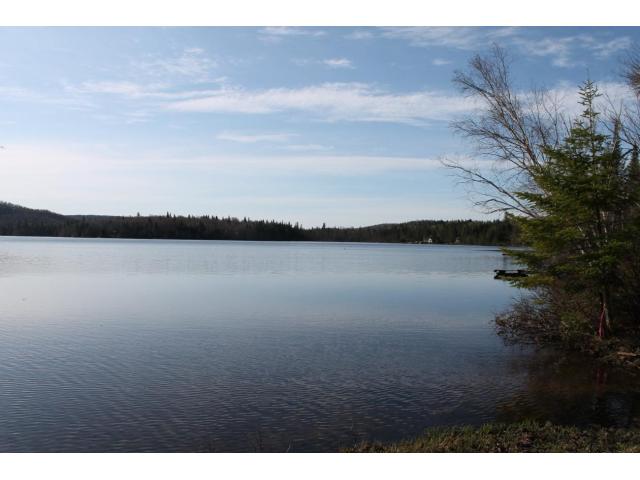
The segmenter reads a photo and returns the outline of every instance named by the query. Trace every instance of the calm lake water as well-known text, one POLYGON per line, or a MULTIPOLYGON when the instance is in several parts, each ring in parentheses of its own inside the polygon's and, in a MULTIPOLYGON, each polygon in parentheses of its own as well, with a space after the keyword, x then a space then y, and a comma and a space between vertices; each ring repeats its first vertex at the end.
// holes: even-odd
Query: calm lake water
POLYGON ((272 242, 178 241, 0 238, 0 451, 331 451, 363 439, 396 440, 420 433, 427 426, 538 418, 560 422, 626 425, 636 422, 640 411, 638 381, 608 370, 604 384, 596 382, 596 368, 581 359, 564 359, 503 344, 491 325, 494 313, 506 307, 518 291, 493 278, 492 270, 511 266, 495 247, 272 242))

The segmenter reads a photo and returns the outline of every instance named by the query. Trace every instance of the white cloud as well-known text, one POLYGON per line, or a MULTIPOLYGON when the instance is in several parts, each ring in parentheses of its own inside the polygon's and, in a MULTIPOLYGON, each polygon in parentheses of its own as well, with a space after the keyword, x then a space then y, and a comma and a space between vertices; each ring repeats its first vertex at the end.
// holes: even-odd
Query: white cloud
POLYGON ((584 61, 575 60, 575 54, 577 49, 585 49, 593 53, 596 58, 603 59, 608 57, 618 52, 630 48, 632 41, 627 37, 620 37, 605 41, 591 35, 584 35, 580 35, 561 37, 546 37, 539 39, 526 39, 522 38, 515 40, 515 44, 524 50, 525 53, 535 56, 551 57, 553 66, 564 67, 569 67, 585 65, 584 61))
POLYGON ((246 134, 234 132, 222 132, 216 136, 217 139, 225 141, 229 141, 239 143, 250 143, 248 144, 263 142, 285 142, 295 136, 294 134, 285 133, 269 134, 246 134))
POLYGON ((571 67, 584 65, 584 62, 575 60, 575 54, 577 50, 584 49, 593 53, 597 58, 602 59, 630 47, 632 43, 630 38, 626 36, 608 39, 592 34, 584 34, 564 36, 540 36, 525 35, 525 30, 518 27, 384 27, 379 30, 382 38, 406 40, 410 45, 417 47, 443 47, 454 48, 467 51, 473 51, 488 47, 492 44, 511 45, 529 55, 541 57, 549 57, 553 65, 559 67, 571 67))
POLYGON ((184 48, 179 55, 167 57, 157 57, 145 60, 133 62, 133 66, 144 74, 153 77, 185 77, 193 81, 200 82, 205 82, 210 80, 212 75, 212 71, 218 67, 218 63, 214 60, 208 57, 204 49, 198 47, 184 48))
POLYGON ((602 59, 607 58, 612 55, 620 51, 625 50, 631 47, 632 43, 631 39, 628 37, 620 37, 611 40, 607 42, 599 42, 593 45, 593 49, 597 57, 602 59))
POLYGON ((436 58, 432 60, 432 64, 436 66, 442 66, 451 64, 452 62, 449 60, 438 58, 436 58))
POLYGON ((266 27, 259 30, 258 33, 260 39, 268 43, 279 43, 284 39, 290 37, 321 37, 326 35, 326 31, 308 27, 277 27, 266 27))
POLYGON ((474 50, 497 41, 515 35, 518 31, 518 27, 501 27, 497 28, 481 27, 383 27, 381 30, 381 36, 390 39, 398 39, 408 41, 410 45, 418 47, 429 47, 433 46, 450 47, 466 50, 474 50))
POLYGON ((305 58, 294 58, 290 60, 292 61, 291 62, 299 66, 305 66, 316 63, 318 62, 311 59, 305 58))
POLYGON ((0 98, 6 99, 23 100, 39 99, 39 94, 23 87, 0 86, 0 98))
MULTIPOLYGON (((472 99, 450 92, 422 90, 405 92, 392 92, 370 84, 354 82, 326 83, 294 88, 248 89, 223 83, 218 88, 177 90, 174 86, 161 83, 139 83, 128 81, 100 81, 96 82, 85 82, 77 86, 67 86, 67 97, 60 97, 57 101, 75 107, 92 108, 99 114, 100 95, 117 96, 127 100, 125 110, 109 113, 121 118, 123 122, 132 123, 148 122, 153 115, 162 111, 249 114, 259 115, 285 113, 299 113, 305 121, 385 122, 418 126, 424 126, 434 122, 450 121, 463 114, 472 113, 478 106, 472 99)), ((27 90, 0 87, 0 95, 15 101, 46 102, 43 98, 27 90)), ((600 85, 603 92, 611 92, 625 101, 633 98, 623 83, 608 82, 600 85)), ((554 91, 568 94, 567 111, 574 111, 577 85, 560 86, 554 91)), ((557 56, 556 63, 565 58, 562 45, 554 47, 543 44, 543 54, 557 56)), ((249 143, 253 135, 236 134, 235 141, 249 143)), ((275 141, 275 137, 258 137, 260 141, 275 141)))
POLYGON ((205 112, 259 114, 275 113, 289 111, 305 112, 313 119, 332 121, 353 121, 388 122, 421 125, 431 121, 449 120, 457 114, 470 111, 474 106, 471 101, 458 95, 439 92, 423 91, 404 93, 392 93, 376 89, 367 84, 353 83, 329 83, 299 88, 279 88, 263 90, 247 90, 239 88, 223 88, 208 96, 169 103, 166 107, 172 110, 186 112, 205 112))
POLYGON ((632 43, 629 37, 619 37, 608 40, 592 35, 582 34, 578 35, 558 37, 528 38, 514 38, 513 42, 515 46, 523 50, 525 54, 542 57, 550 57, 552 65, 559 67, 571 67, 588 65, 584 60, 576 60, 576 52, 581 49, 592 53, 597 59, 605 59, 618 52, 629 48, 632 43))
POLYGON ((325 31, 307 27, 288 27, 282 26, 278 27, 274 26, 272 27, 266 27, 260 30, 260 33, 264 35, 281 36, 312 36, 316 37, 325 35, 327 33, 325 31))
POLYGON ((0 86, 0 99, 7 102, 16 102, 33 103, 41 106, 64 107, 74 110, 88 110, 95 108, 95 104, 89 100, 73 94, 63 94, 56 92, 42 92, 31 89, 21 87, 5 86, 0 86))
POLYGON ((331 59, 326 59, 321 62, 331 68, 342 68, 351 69, 355 68, 350 60, 345 58, 335 58, 331 59))
MULTIPOLYGON (((596 100, 596 109, 600 111, 604 111, 612 105, 617 106, 623 104, 632 105, 636 100, 635 95, 627 84, 620 82, 596 82, 599 92, 603 96, 596 100)), ((584 107, 578 103, 580 99, 578 90, 579 86, 563 83, 549 90, 551 97, 557 98, 560 105, 564 112, 574 118, 580 115, 583 111, 584 107)))
POLYGON ((355 68, 351 60, 344 58, 332 58, 321 60, 317 60, 306 58, 295 58, 290 61, 299 66, 319 65, 334 69, 353 69, 355 68))
MULTIPOLYGON (((76 173, 94 172, 98 177, 92 180, 100 184, 99 174, 106 172, 117 172, 122 170, 124 174, 131 174, 127 170, 135 171, 142 175, 149 171, 172 170, 210 171, 232 173, 249 173, 257 175, 286 172, 366 175, 391 171, 430 170, 443 168, 439 158, 398 156, 290 154, 284 155, 225 155, 219 154, 186 156, 181 153, 170 153, 150 150, 129 155, 124 151, 107 145, 97 146, 66 144, 37 145, 21 144, 9 144, 0 153, 0 161, 6 174, 0 180, 0 185, 8 189, 17 174, 27 177, 47 179, 52 175, 68 175, 70 182, 76 173)), ((464 164, 475 165, 471 158, 457 157, 464 164)), ((303 145, 312 150, 320 145, 303 145)), ((24 186, 24 182, 13 183, 24 186)))
MULTIPOLYGON (((171 168, 175 167, 188 168, 196 168, 207 171, 247 174, 279 174, 283 172, 292 173, 342 175, 365 175, 376 174, 393 171, 419 171, 439 169, 444 169, 439 158, 432 158, 388 156, 346 155, 314 155, 246 156, 235 156, 209 155, 187 158, 153 158, 153 165, 157 168, 171 168)), ((462 164, 477 165, 472 160, 465 157, 459 157, 462 164)))
POLYGON ((577 45, 588 45, 595 41, 592 36, 583 35, 581 36, 557 37, 547 37, 539 39, 530 39, 520 38, 515 41, 516 45, 529 55, 543 57, 551 57, 553 66, 564 67, 571 67, 581 64, 571 59, 572 55, 573 47, 577 45))
POLYGON ((118 95, 135 98, 153 95, 157 94, 164 85, 160 84, 150 84, 146 85, 128 81, 100 81, 96 82, 85 82, 77 87, 69 87, 68 90, 82 93, 99 94, 118 95))
POLYGON ((348 39, 359 40, 366 40, 374 38, 374 34, 371 31, 367 30, 356 30, 344 36, 348 39))
POLYGON ((283 147, 283 149, 296 152, 303 151, 328 151, 333 149, 334 147, 317 144, 294 144, 283 147))
MULTIPOLYGON (((88 81, 77 85, 66 85, 65 90, 71 94, 98 95, 109 95, 120 96, 130 99, 143 99, 162 100, 166 101, 171 100, 191 99, 206 96, 217 93, 220 90, 203 89, 181 90, 177 90, 171 84, 165 83, 146 83, 127 81, 88 81)), ((219 80, 219 84, 225 84, 225 77, 219 79, 213 79, 212 84, 219 80)))
POLYGON ((144 111, 131 111, 124 114, 125 119, 125 123, 130 124, 136 124, 145 123, 149 122, 152 116, 150 112, 144 111))

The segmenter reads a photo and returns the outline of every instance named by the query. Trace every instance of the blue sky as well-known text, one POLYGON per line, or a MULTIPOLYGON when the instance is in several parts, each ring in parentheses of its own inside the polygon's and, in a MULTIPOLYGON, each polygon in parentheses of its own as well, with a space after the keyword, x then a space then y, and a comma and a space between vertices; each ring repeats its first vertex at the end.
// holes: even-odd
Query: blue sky
POLYGON ((486 51, 493 41, 503 45, 514 59, 514 74, 521 89, 539 86, 555 89, 571 102, 577 85, 589 75, 613 95, 624 95, 618 60, 630 46, 640 41, 639 28, 531 28, 497 27, 424 28, 298 27, 240 28, 0 28, 0 145, 0 200, 67 213, 121 214, 188 213, 300 221, 304 225, 360 225, 428 218, 484 218, 483 212, 473 209, 465 192, 438 162, 445 157, 473 158, 472 147, 453 135, 449 125, 453 120, 473 111, 473 105, 456 91, 451 82, 454 70, 463 68, 473 53, 486 51))

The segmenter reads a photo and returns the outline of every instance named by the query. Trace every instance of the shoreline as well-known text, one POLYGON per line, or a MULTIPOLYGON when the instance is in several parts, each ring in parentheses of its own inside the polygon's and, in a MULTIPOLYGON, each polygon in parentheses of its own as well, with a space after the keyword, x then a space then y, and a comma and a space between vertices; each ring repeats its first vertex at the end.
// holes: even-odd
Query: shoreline
POLYGON ((454 247, 489 247, 493 249, 489 251, 500 252, 502 248, 523 248, 519 245, 511 245, 475 243, 432 243, 432 244, 413 242, 380 242, 349 240, 289 240, 275 239, 263 240, 241 239, 214 239, 192 238, 168 237, 128 237, 106 236, 61 236, 57 235, 53 236, 49 235, 0 235, 0 239, 4 238, 11 239, 49 239, 54 240, 58 239, 63 240, 112 240, 135 241, 170 241, 203 242, 231 242, 254 243, 281 243, 330 244, 354 244, 387 245, 405 245, 435 247, 441 246, 454 247))
POLYGON ((489 423, 476 427, 469 426, 437 427, 429 428, 421 435, 414 438, 391 443, 375 442, 366 442, 358 444, 351 448, 341 449, 342 453, 605 453, 640 453, 640 427, 622 428, 595 426, 581 427, 531 421, 523 421, 514 423, 489 423))

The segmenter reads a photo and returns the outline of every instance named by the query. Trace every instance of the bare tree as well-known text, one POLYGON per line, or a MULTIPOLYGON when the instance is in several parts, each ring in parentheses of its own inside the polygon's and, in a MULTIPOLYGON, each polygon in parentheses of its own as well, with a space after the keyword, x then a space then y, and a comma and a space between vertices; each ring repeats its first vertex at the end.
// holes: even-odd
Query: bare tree
POLYGON ((457 133, 471 140, 476 146, 476 152, 480 160, 473 167, 459 160, 444 160, 444 165, 451 169, 458 178, 467 185, 473 202, 488 213, 513 212, 528 216, 538 216, 533 206, 519 197, 515 192, 526 191, 535 191, 536 187, 531 180, 532 170, 546 162, 545 148, 557 146, 568 131, 568 123, 560 111, 558 99, 545 90, 538 90, 522 93, 516 91, 510 78, 509 61, 504 50, 495 45, 487 56, 476 55, 470 60, 468 71, 455 73, 454 82, 462 92, 478 104, 481 110, 462 120, 453 123, 453 128, 457 133))
POLYGON ((635 101, 630 101, 609 110, 615 111, 613 117, 617 116, 621 121, 621 135, 624 141, 633 148, 637 148, 640 144, 640 45, 636 45, 627 52, 626 56, 622 61, 623 68, 622 75, 630 89, 635 93, 635 101))
POLYGON ((634 89, 635 93, 640 97, 640 48, 637 44, 634 48, 629 51, 626 57, 623 61, 623 76, 627 81, 630 87, 634 89))

